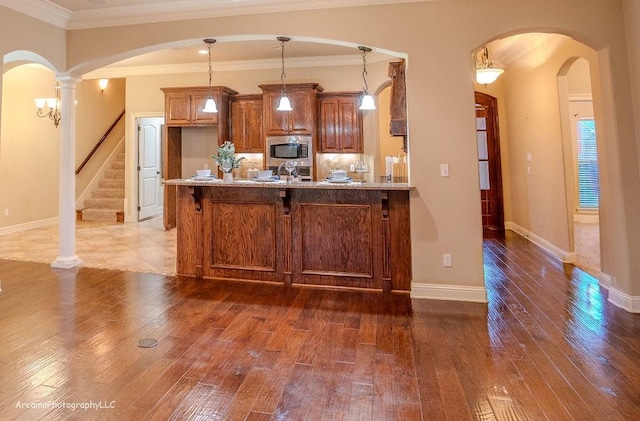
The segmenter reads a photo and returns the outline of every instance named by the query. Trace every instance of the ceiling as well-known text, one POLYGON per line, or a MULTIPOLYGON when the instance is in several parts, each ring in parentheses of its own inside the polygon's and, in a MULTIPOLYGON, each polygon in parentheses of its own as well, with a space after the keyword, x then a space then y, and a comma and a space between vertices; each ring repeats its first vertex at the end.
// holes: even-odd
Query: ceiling
MULTIPOLYGON (((195 17, 235 15, 273 11, 315 9, 333 7, 358 6, 377 4, 426 1, 430 0, 29 0, 0 0, 0 4, 68 29, 74 29, 118 25, 130 23, 154 22, 187 19, 195 17)), ((115 77, 136 74, 135 68, 141 72, 164 66, 164 71, 170 66, 183 68, 206 65, 207 54, 199 54, 198 50, 207 49, 202 41, 198 41, 163 50, 141 55, 118 62, 84 77, 115 77)), ((212 57, 217 70, 244 68, 278 68, 280 61, 279 42, 275 39, 232 41, 223 39, 212 46, 212 57)), ((284 47, 288 67, 296 67, 338 64, 356 64, 361 62, 360 52, 352 45, 325 44, 298 39, 294 39, 284 47)), ((513 36, 488 43, 490 61, 506 69, 523 56, 560 36, 551 34, 532 33, 513 36)), ((373 45, 374 51, 367 56, 367 63, 387 60, 397 57, 389 52, 376 50, 373 45)))

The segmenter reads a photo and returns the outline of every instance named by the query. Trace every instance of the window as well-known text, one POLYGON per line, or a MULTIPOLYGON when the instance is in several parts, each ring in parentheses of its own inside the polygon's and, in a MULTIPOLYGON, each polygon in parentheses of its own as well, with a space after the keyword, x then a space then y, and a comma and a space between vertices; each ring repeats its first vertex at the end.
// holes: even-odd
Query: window
POLYGON ((578 120, 578 158, 577 156, 578 178, 579 210, 597 210, 599 206, 599 180, 597 156, 596 142, 595 123, 593 119, 587 118, 582 118, 578 120))

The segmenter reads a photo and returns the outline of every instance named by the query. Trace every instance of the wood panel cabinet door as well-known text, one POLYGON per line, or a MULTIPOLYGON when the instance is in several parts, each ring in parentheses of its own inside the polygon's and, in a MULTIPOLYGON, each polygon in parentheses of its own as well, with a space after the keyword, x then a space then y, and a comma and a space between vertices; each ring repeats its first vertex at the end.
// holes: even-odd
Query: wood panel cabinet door
POLYGON ((174 93, 170 94, 165 94, 165 106, 166 124, 170 126, 185 125, 190 124, 191 118, 191 97, 189 93, 174 93))
MULTIPOLYGON (((192 115, 191 123, 196 125, 201 124, 205 125, 218 123, 218 119, 219 113, 206 113, 202 111, 209 96, 209 92, 204 93, 192 93, 191 98, 192 115)), ((211 94, 218 108, 221 106, 220 97, 214 93, 211 94)))
POLYGON ((362 111, 358 109, 358 101, 360 93, 341 93, 339 94, 328 94, 319 96, 319 125, 320 151, 327 153, 362 153, 364 148, 362 122, 362 111))
POLYGON ((282 89, 281 85, 259 85, 263 91, 264 107, 264 116, 263 118, 265 135, 284 135, 288 134, 307 135, 314 135, 316 130, 317 94, 323 90, 319 84, 312 83, 308 84, 299 84, 287 85, 287 96, 289 97, 293 110, 291 111, 278 111, 277 108, 279 100, 282 94, 282 89))
POLYGON ((262 97, 250 96, 234 98, 231 104, 231 140, 234 144, 237 152, 254 153, 264 153, 264 141, 262 117, 263 117, 263 102, 262 97))
POLYGON ((308 135, 314 134, 315 115, 317 96, 312 92, 308 90, 293 90, 288 93, 292 105, 293 111, 290 112, 289 133, 293 134, 308 135))

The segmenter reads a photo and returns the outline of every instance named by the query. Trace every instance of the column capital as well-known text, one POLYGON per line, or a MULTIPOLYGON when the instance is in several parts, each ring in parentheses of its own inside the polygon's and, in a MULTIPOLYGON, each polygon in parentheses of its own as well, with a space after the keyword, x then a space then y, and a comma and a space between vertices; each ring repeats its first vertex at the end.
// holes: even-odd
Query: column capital
POLYGON ((75 87, 75 85, 82 81, 82 77, 77 76, 73 75, 58 75, 57 74, 56 79, 62 83, 62 88, 69 87, 75 87))

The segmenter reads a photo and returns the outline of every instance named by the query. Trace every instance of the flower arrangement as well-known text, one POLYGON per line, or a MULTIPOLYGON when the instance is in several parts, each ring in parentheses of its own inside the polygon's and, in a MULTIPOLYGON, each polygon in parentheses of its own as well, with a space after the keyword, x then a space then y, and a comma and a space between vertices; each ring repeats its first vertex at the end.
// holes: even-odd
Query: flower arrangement
POLYGON ((211 156, 216 162, 219 167, 223 169, 224 172, 234 169, 239 168, 239 162, 246 158, 242 157, 236 158, 235 155, 235 147, 233 143, 229 141, 225 141, 224 144, 217 146, 217 155, 213 155, 211 156))

